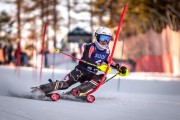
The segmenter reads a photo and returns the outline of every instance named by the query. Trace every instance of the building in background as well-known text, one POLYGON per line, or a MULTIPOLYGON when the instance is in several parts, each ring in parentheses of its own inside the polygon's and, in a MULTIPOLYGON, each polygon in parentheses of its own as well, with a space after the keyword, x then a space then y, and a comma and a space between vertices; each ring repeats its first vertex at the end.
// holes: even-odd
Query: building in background
POLYGON ((89 33, 84 30, 84 29, 78 27, 76 28, 70 32, 68 34, 68 41, 70 48, 70 52, 76 52, 78 57, 78 55, 81 55, 81 48, 83 44, 84 43, 88 43, 92 41, 92 33, 89 33))

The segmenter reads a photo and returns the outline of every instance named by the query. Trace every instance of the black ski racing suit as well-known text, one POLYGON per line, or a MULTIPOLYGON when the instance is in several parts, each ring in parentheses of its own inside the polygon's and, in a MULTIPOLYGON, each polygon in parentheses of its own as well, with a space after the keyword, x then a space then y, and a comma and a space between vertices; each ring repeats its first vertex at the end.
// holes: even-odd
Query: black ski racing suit
MULTIPOLYGON (((103 74, 99 74, 99 75, 96 74, 98 71, 97 67, 87 64, 90 63, 96 65, 101 65, 103 62, 108 63, 108 58, 110 53, 109 48, 106 49, 102 51, 99 50, 94 43, 89 43, 84 46, 84 51, 81 59, 88 62, 88 63, 86 63, 79 61, 79 63, 70 73, 65 76, 63 81, 57 81, 46 84, 40 86, 41 90, 45 92, 46 94, 56 90, 61 90, 66 89, 72 85, 80 81, 81 85, 77 86, 75 89, 79 90, 82 93, 86 93, 91 90, 95 88, 99 83, 101 80, 103 76, 103 74)), ((112 60, 111 65, 113 68, 117 68, 118 64, 113 61, 112 60)), ((70 95, 71 93, 72 89, 69 93, 70 95)))

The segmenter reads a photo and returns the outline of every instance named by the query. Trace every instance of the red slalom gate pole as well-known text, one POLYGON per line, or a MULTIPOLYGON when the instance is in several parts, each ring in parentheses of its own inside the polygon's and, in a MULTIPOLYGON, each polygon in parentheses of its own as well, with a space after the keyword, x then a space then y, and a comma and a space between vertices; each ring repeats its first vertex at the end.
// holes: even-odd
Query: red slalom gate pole
MULTIPOLYGON (((35 72, 37 72, 37 67, 36 69, 37 65, 37 49, 34 50, 33 48, 33 53, 32 54, 33 58, 32 69, 32 79, 35 80, 36 80, 36 76, 35 78, 36 74, 35 72), (36 58, 36 59, 35 60, 35 58, 36 58)), ((37 47, 37 44, 35 43, 36 41, 37 40, 33 39, 33 45, 37 47)))
POLYGON ((20 54, 21 50, 20 40, 17 44, 17 49, 15 55, 16 53, 16 69, 15 70, 17 71, 19 78, 20 76, 20 72, 21 58, 21 52, 20 54))
POLYGON ((117 30, 114 42, 111 54, 108 62, 108 66, 103 77, 102 78, 101 82, 98 84, 98 86, 86 94, 88 95, 94 92, 103 84, 105 79, 106 79, 106 76, 110 67, 110 66, 112 59, 115 49, 117 41, 119 37, 119 35, 121 28, 124 17, 127 7, 127 5, 124 5, 123 11, 121 17, 120 15, 120 20, 118 26, 118 30, 117 30))
POLYGON ((42 54, 41 57, 41 61, 40 74, 40 82, 42 79, 42 68, 44 61, 44 52, 45 42, 46 28, 47 24, 45 23, 44 22, 43 29, 43 33, 42 46, 42 52, 41 50, 42 54))

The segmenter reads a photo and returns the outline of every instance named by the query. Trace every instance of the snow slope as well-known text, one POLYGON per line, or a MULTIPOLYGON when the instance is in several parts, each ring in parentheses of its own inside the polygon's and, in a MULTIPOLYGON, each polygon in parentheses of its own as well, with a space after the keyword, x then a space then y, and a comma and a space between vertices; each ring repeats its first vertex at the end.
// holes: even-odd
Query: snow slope
MULTIPOLYGON (((43 76, 41 81, 39 81, 39 75, 34 69, 33 73, 31 68, 20 68, 20 74, 12 68, 8 68, 4 66, 0 66, 0 120, 180 120, 180 82, 170 80, 166 81, 154 80, 133 80, 136 73, 134 73, 128 77, 122 79, 118 77, 110 81, 99 89, 94 95, 96 97, 96 101, 92 104, 88 103, 70 101, 64 100, 60 100, 56 102, 45 101, 41 101, 16 97, 14 97, 9 93, 17 94, 21 96, 28 94, 30 90, 30 87, 39 85, 47 82, 48 78, 52 78, 53 74, 51 69, 43 69, 43 76)), ((54 80, 58 79, 62 79, 70 70, 74 65, 70 64, 68 68, 61 66, 60 67, 64 69, 59 69, 55 70, 54 80)))

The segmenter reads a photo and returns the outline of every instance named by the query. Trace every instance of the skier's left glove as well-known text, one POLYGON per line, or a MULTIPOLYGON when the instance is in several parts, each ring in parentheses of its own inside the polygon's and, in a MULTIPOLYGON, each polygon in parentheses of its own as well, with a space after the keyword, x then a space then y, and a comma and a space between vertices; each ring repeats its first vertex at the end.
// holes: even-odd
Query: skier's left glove
POLYGON ((121 66, 119 70, 120 73, 125 74, 126 74, 127 70, 128 69, 124 66, 121 66))
POLYGON ((118 64, 116 64, 115 69, 116 67, 117 71, 123 74, 127 74, 126 73, 127 68, 125 66, 121 66, 118 64))

